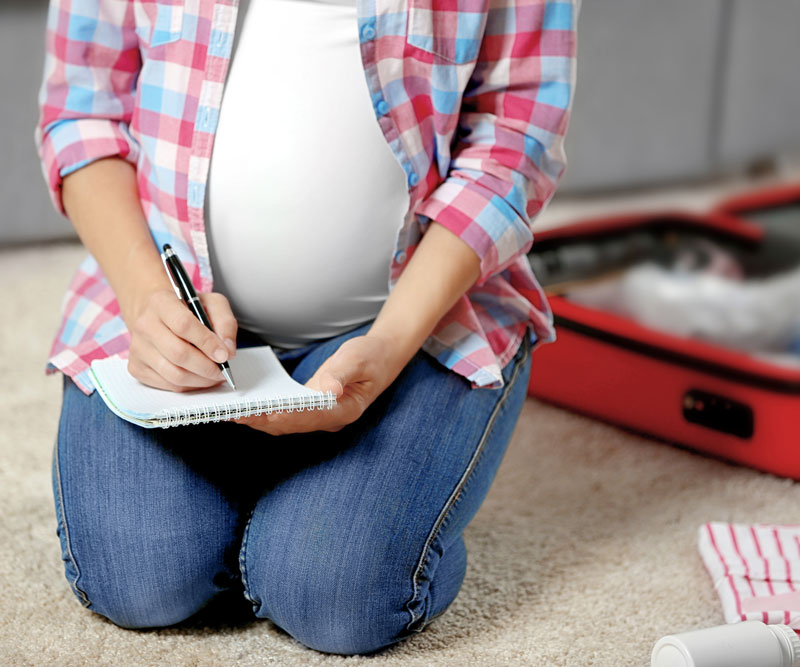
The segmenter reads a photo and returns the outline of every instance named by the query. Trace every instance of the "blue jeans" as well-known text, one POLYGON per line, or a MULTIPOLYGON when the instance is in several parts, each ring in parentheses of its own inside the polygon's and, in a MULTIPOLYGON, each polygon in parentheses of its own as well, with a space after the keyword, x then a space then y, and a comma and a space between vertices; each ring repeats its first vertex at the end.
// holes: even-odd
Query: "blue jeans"
MULTIPOLYGON (((324 652, 344 654, 370 653, 419 632, 450 605, 460 589, 466 568, 466 549, 461 535, 485 498, 505 451, 525 399, 530 372, 530 345, 526 337, 516 357, 502 370, 506 385, 499 389, 471 389, 469 382, 421 351, 357 421, 338 432, 271 436, 240 425, 225 422, 168 429, 145 429, 122 420, 108 410, 96 392, 87 397, 67 378, 53 463, 53 484, 62 554, 68 583, 83 605, 127 629, 166 626, 183 621, 222 595, 245 596, 257 617, 269 619, 305 645, 324 652)), ((304 384, 345 339, 367 332, 368 324, 343 335, 278 355, 296 381, 304 384)))

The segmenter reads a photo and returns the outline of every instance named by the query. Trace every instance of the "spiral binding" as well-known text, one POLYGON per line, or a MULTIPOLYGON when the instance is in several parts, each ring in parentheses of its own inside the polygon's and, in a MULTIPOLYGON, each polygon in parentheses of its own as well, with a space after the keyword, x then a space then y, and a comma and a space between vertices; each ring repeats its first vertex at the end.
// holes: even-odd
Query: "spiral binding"
POLYGON ((294 396, 287 395, 262 400, 248 399, 242 399, 233 402, 219 403, 207 406, 171 408, 164 411, 159 417, 159 425, 166 428, 182 425, 225 421, 238 418, 266 414, 310 410, 331 409, 336 403, 336 397, 331 391, 327 391, 323 394, 294 396))

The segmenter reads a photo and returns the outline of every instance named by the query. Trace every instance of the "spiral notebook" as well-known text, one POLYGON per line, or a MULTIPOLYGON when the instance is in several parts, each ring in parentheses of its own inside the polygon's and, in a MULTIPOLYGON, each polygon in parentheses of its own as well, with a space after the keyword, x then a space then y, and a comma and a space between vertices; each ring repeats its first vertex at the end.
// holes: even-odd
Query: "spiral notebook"
POLYGON ((337 397, 331 392, 320 392, 301 385, 286 372, 270 346, 259 346, 238 350, 236 357, 229 362, 238 389, 234 391, 225 383, 211 389, 179 393, 146 386, 131 376, 127 369, 127 360, 116 356, 91 362, 90 373, 97 391, 111 411, 129 422, 148 428, 215 422, 241 417, 275 412, 333 408, 337 397))

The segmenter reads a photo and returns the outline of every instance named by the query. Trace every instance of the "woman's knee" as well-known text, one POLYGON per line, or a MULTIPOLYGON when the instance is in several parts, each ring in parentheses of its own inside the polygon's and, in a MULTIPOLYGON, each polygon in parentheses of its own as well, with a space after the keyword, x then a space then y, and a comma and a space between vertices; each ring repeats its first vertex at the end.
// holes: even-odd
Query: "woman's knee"
POLYGON ((118 626, 129 629, 163 627, 173 625, 189 618, 205 606, 219 590, 214 584, 213 574, 204 575, 173 564, 163 563, 147 570, 141 569, 117 571, 114 567, 83 567, 73 589, 79 599, 89 609, 105 617, 118 626))
POLYGON ((84 606, 104 616, 117 625, 127 628, 163 627, 178 623, 188 618, 205 606, 230 581, 224 549, 219 547, 220 540, 202 531, 182 530, 165 517, 161 527, 128 527, 99 520, 89 522, 73 517, 65 531, 66 521, 59 526, 66 575, 74 592, 84 606))
POLYGON ((310 556, 308 548, 303 555, 290 555, 281 563, 253 563, 254 553, 248 553, 247 594, 253 603, 256 615, 270 619, 306 646, 321 652, 346 655, 374 653, 418 632, 429 619, 444 612, 456 596, 461 585, 466 564, 464 552, 455 544, 434 570, 427 568, 425 578, 415 583, 413 565, 419 558, 419 552, 406 558, 383 549, 368 554, 361 545, 359 551, 342 554, 330 549, 321 548, 316 556, 310 556))
POLYGON ((188 599, 179 592, 170 596, 150 597, 146 599, 142 596, 137 595, 132 591, 99 591, 92 592, 89 609, 103 616, 119 627, 130 629, 138 629, 167 627, 181 622, 191 617, 205 605, 194 600, 188 599))
POLYGON ((106 617, 117 625, 128 628, 164 627, 183 621, 201 609, 230 582, 224 549, 218 548, 219 540, 198 534, 192 540, 187 534, 183 540, 166 538, 163 532, 156 530, 135 530, 127 532, 120 527, 113 527, 97 522, 91 524, 73 516, 68 526, 62 515, 59 519, 58 529, 66 577, 74 593, 84 606, 106 617))
POLYGON ((260 591, 250 590, 249 594, 255 603, 256 615, 270 619, 304 645, 320 652, 345 655, 373 653, 401 639, 410 618, 401 598, 394 596, 377 583, 355 578, 349 581, 330 570, 331 577, 326 585, 317 580, 312 583, 299 577, 290 581, 294 594, 286 603, 294 608, 278 606, 261 598, 260 591))
POLYGON ((215 576, 234 574, 239 531, 239 513, 216 487, 192 470, 185 460, 164 444, 163 436, 127 424, 110 413, 96 394, 88 398, 70 385, 66 385, 59 434, 54 453, 52 476, 58 531, 67 578, 73 591, 83 605, 123 627, 159 627, 178 623, 200 610, 222 587, 215 584, 215 576))
POLYGON ((98 503, 88 506, 62 495, 57 469, 54 465, 54 484, 58 534, 66 577, 73 592, 83 605, 125 628, 164 627, 185 620, 204 606, 221 588, 215 584, 215 577, 225 568, 225 551, 219 548, 220 536, 212 527, 212 520, 206 528, 190 529, 190 517, 185 517, 182 523, 174 516, 166 515, 143 518, 133 506, 126 512, 104 511, 98 503))

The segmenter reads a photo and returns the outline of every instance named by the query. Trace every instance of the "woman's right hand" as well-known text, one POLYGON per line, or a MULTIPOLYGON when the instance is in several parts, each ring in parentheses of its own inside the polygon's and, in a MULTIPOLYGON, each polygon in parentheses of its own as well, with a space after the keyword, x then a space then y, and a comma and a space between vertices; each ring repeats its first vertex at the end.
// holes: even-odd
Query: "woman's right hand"
POLYGON ((172 289, 155 289, 142 298, 129 326, 131 337, 128 364, 128 369, 132 376, 148 386, 179 392, 214 386, 225 380, 217 364, 235 356, 236 348, 235 343, 238 325, 226 297, 218 293, 202 293, 198 295, 211 321, 214 332, 204 326, 172 289))
POLYGON ((224 381, 216 361, 223 361, 235 355, 237 324, 227 299, 219 293, 199 294, 215 332, 209 331, 174 293, 142 208, 135 166, 116 156, 97 160, 67 175, 63 180, 62 193, 65 210, 84 244, 98 263, 113 290, 120 308, 120 313, 131 335, 128 366, 129 373, 143 384, 172 391, 183 391, 214 386, 224 381), (114 211, 114 224, 109 226, 108 211, 114 211), (232 341, 226 351, 225 339, 232 341))

